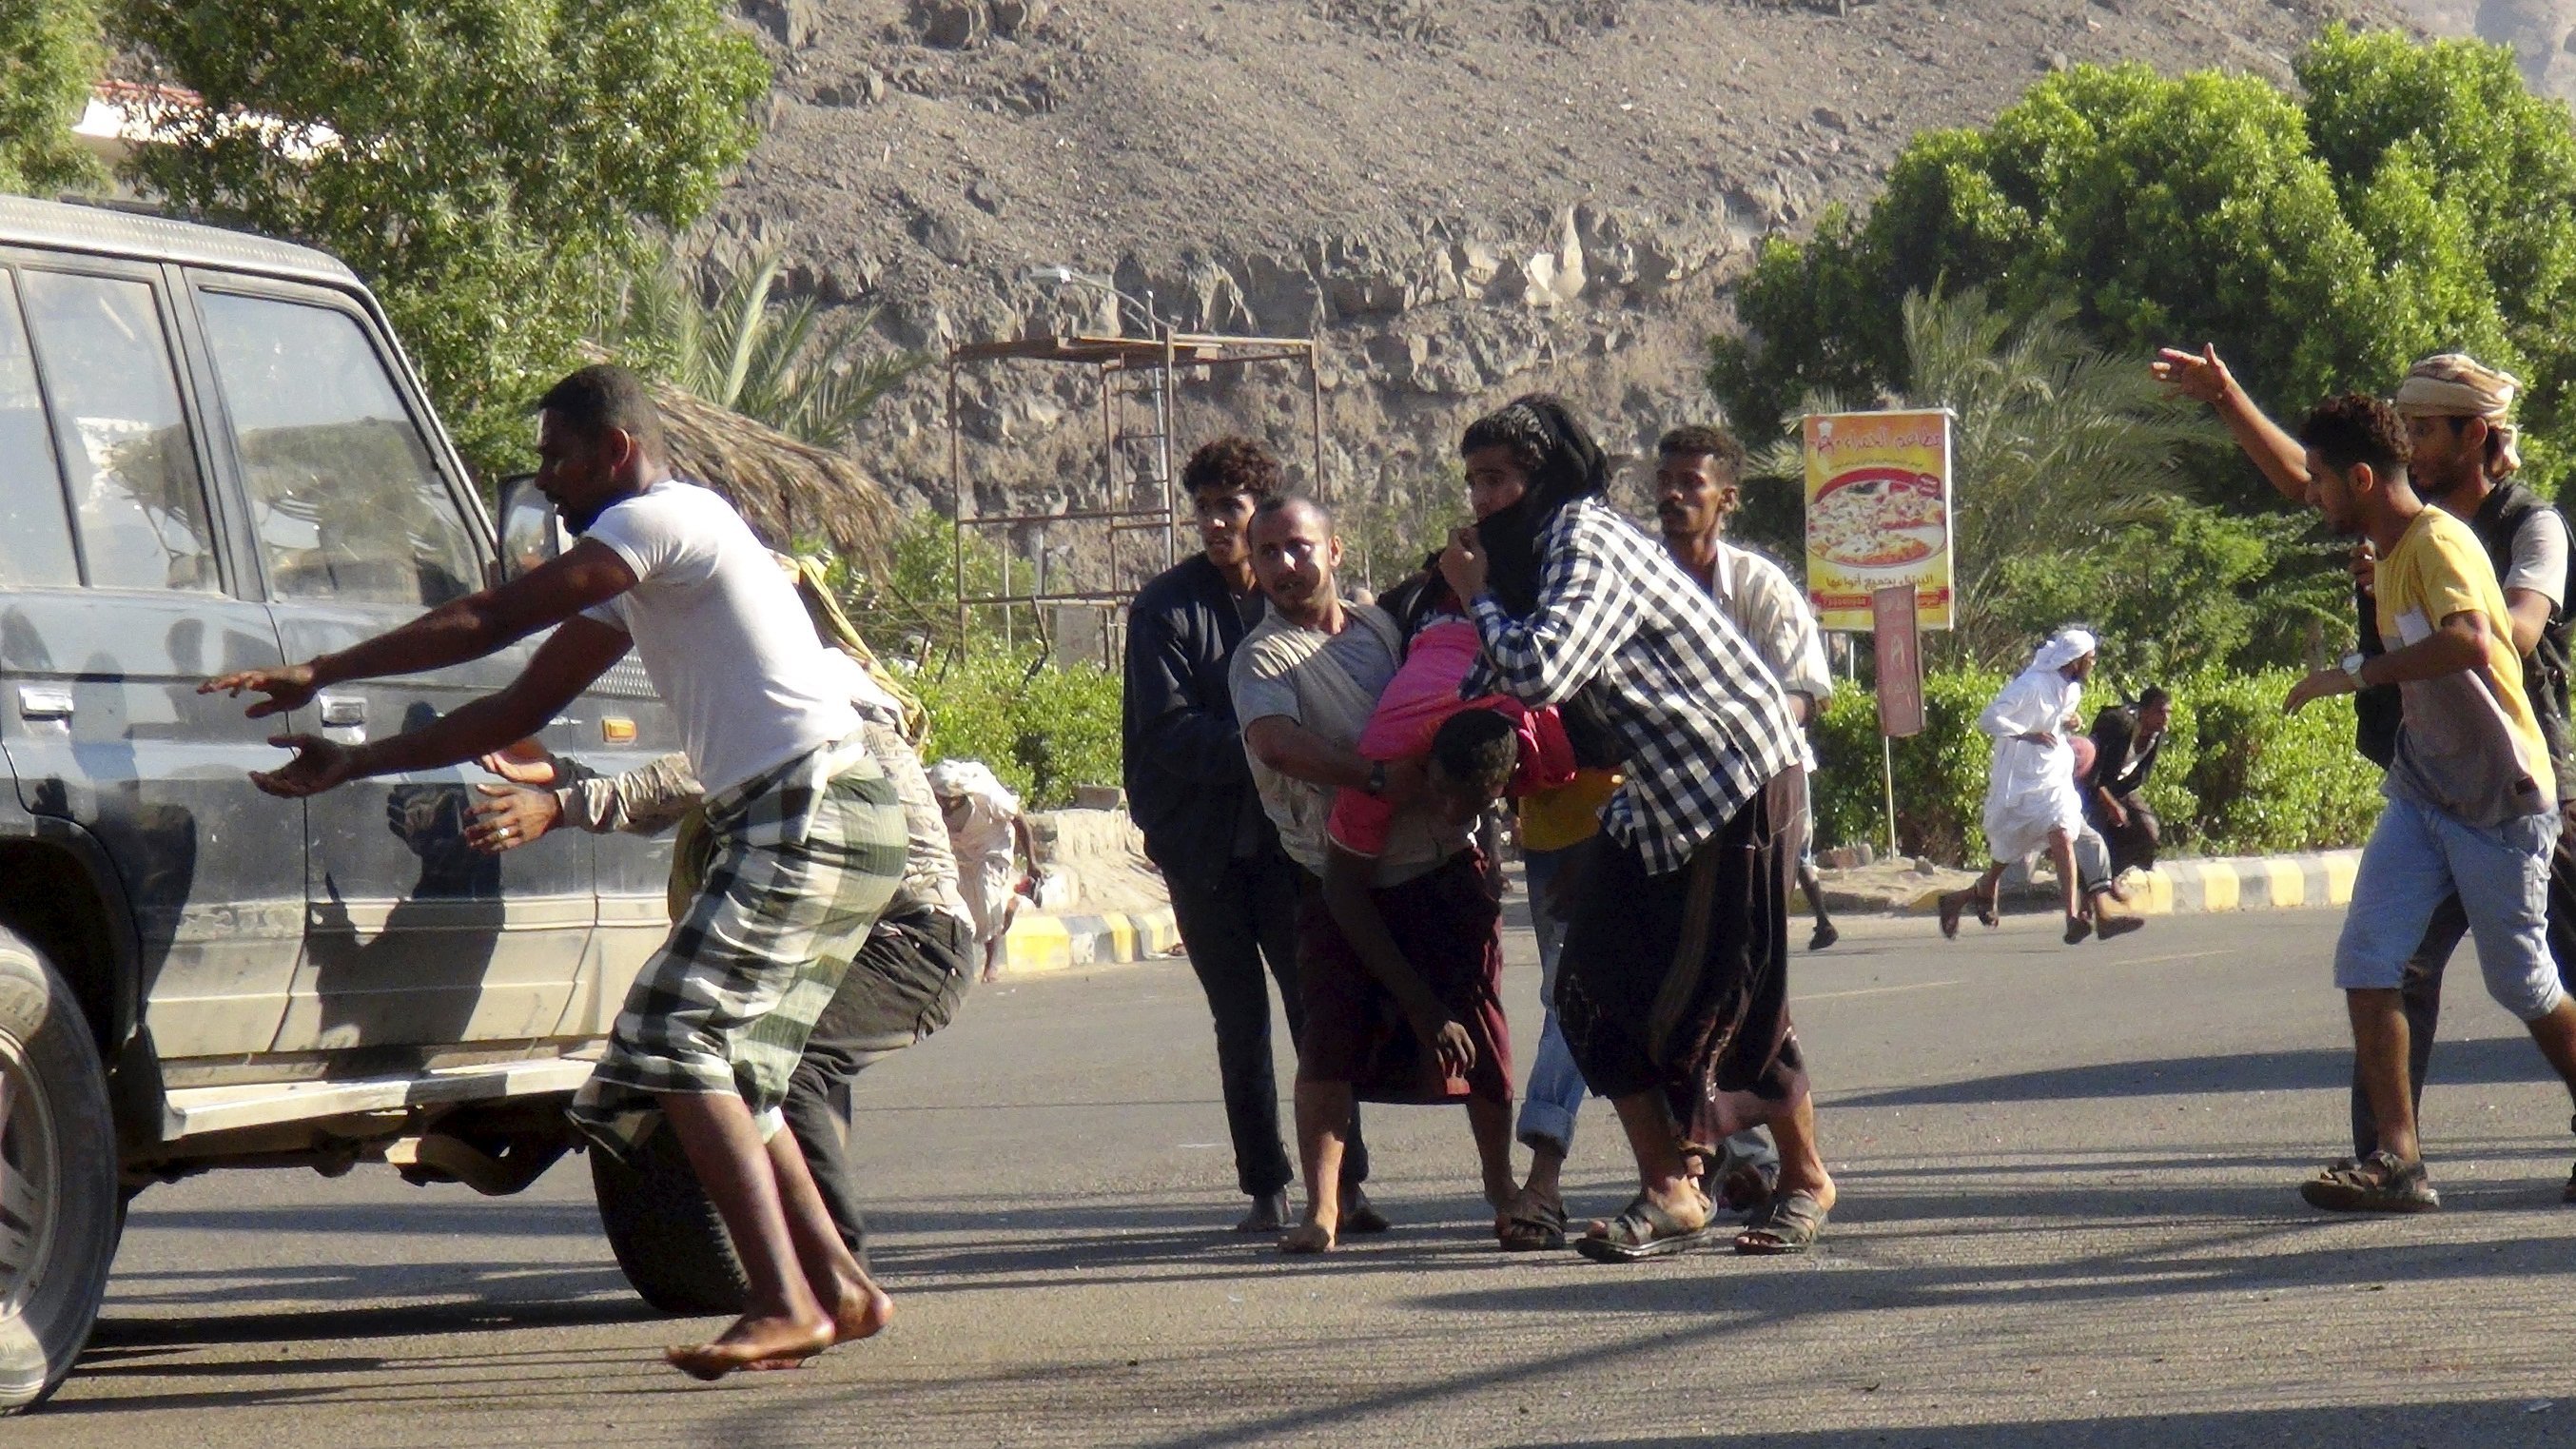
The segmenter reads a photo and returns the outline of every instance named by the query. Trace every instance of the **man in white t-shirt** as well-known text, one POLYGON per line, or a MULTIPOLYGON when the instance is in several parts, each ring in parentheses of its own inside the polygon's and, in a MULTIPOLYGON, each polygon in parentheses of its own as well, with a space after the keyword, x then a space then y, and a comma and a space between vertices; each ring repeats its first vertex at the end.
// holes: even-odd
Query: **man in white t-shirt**
POLYGON ((253 781, 277 796, 309 796, 357 778, 457 765, 535 735, 632 648, 679 720, 717 846, 700 892, 636 982, 597 1070, 574 1102, 573 1120, 605 1150, 626 1152, 666 1117, 725 1224, 748 1280, 743 1316, 711 1343, 669 1351, 672 1364, 705 1379, 743 1368, 783 1366, 883 1328, 893 1307, 839 1237, 802 1153, 778 1112, 806 1036, 901 879, 907 836, 895 788, 868 754, 848 691, 790 584, 736 512, 718 495, 670 476, 657 413, 639 378, 621 368, 596 365, 567 376, 541 399, 538 486, 581 539, 560 558, 334 655, 211 679, 200 691, 261 692, 254 718, 303 709, 321 689, 351 680, 421 673, 474 660, 552 627, 523 673, 507 687, 412 731, 353 746, 302 733, 274 738, 296 757, 253 781))

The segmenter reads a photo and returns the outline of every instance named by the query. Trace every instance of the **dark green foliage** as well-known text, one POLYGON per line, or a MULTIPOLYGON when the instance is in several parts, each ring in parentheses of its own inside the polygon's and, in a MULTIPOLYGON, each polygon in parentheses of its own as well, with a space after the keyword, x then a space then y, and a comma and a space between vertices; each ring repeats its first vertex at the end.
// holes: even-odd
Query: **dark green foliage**
POLYGON ((186 212, 308 242, 340 255, 376 289, 466 455, 486 476, 527 458, 532 435, 523 408, 550 380, 578 362, 576 348, 619 283, 658 258, 662 237, 694 224, 755 137, 748 110, 770 79, 756 47, 710 0, 308 0, 286 7, 225 0, 123 0, 111 11, 111 34, 120 46, 146 51, 207 104, 164 115, 176 143, 139 149, 134 179, 186 212), (279 129, 240 124, 243 114, 277 118, 279 129))
MULTIPOLYGON (((2098 344, 2117 353, 2214 342, 2259 399, 2282 411, 2348 388, 2387 391, 2417 355, 2468 349, 2535 384, 2524 410, 2533 478, 2554 491, 2567 469, 2565 395, 2576 365, 2562 320, 2576 301, 2576 147, 2565 108, 2528 93, 2506 48, 2465 40, 2420 44, 2392 33, 2354 33, 2334 27, 2298 60, 2303 99, 2253 77, 2203 73, 2168 80, 2141 66, 2077 69, 2044 79, 1989 127, 1925 133, 1908 146, 1866 222, 1829 215, 1809 243, 1770 242, 1736 299, 1749 337, 1717 342, 1709 381, 1740 427, 1772 437, 1811 390, 1863 400, 1904 381, 1903 299, 1910 293, 1981 286, 2015 316, 2063 306, 2098 344)), ((2250 468, 2230 463, 2224 473, 2245 499, 2268 498, 2250 468)))
MULTIPOLYGON (((2299 672, 2206 670, 2172 677, 2098 671, 2086 694, 2085 723, 2101 707, 2149 683, 2163 683, 2174 696, 2173 720, 2146 794, 2165 826, 2168 849, 2210 855, 2259 854, 2357 845, 2365 838, 2380 805, 2379 772, 2352 748, 2353 716, 2348 696, 2319 701, 2295 716, 2282 715, 2279 704, 2299 672)), ((1926 678, 1926 732, 1894 744, 1900 842, 1905 853, 1960 865, 1982 865, 1986 849, 1980 824, 1991 747, 1974 720, 2004 681, 2000 673, 1944 670, 1926 678)), ((1814 735, 1821 768, 1814 790, 1819 845, 1887 844, 1879 733, 1874 696, 1852 688, 1829 700, 1814 735)))
POLYGON ((92 187, 105 178, 103 168, 76 144, 70 130, 82 111, 102 59, 98 8, 94 0, 0 0, 0 193, 40 194, 92 187))

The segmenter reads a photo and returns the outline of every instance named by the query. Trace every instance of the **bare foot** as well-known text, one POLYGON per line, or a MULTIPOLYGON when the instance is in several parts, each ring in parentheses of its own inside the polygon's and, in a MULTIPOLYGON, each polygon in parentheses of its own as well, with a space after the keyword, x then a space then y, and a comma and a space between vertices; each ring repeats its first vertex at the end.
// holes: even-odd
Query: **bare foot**
MULTIPOLYGON (((833 1331, 828 1348, 872 1338, 889 1325, 894 1315, 894 1301, 872 1280, 863 1280, 860 1284, 844 1284, 837 1307, 832 1311, 833 1331)), ((808 1356, 766 1358, 743 1366, 746 1371, 774 1371, 801 1368, 808 1356)))
POLYGON ((1279 1251, 1284 1254, 1297 1255, 1317 1254, 1329 1251, 1336 1246, 1335 1231, 1330 1225, 1308 1222, 1282 1236, 1279 1241, 1279 1251))
POLYGON ((666 1360, 690 1376, 711 1382, 733 1372, 761 1366, 783 1366, 809 1358, 832 1345, 835 1329, 830 1321, 801 1322, 791 1317, 744 1317, 714 1341, 694 1346, 676 1346, 666 1350, 666 1360))

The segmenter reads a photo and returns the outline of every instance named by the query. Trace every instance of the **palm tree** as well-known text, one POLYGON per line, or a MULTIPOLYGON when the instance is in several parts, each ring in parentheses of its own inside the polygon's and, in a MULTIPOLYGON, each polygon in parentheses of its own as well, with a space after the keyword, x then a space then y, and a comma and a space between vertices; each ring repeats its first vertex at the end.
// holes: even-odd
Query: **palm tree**
MULTIPOLYGON (((2079 555, 2108 544, 2122 525, 2143 520, 2187 495, 2186 455, 2227 441, 2201 410, 2169 402, 2151 378, 2143 358, 2108 353, 2085 340, 2071 323, 2071 309, 2050 307, 2020 322, 1989 306, 1980 289, 1946 295, 1909 294, 1902 305, 1908 376, 1901 391, 1862 403, 1864 407, 1949 408, 1953 413, 1953 556, 1956 561, 1955 643, 1971 660, 2009 662, 2028 647, 2018 627, 1988 618, 1983 608, 2007 559, 2079 555)), ((1757 477, 1803 478, 1800 441, 1794 433, 1766 450, 1753 469, 1757 477)), ((1807 414, 1845 411, 1845 403, 1829 393, 1810 393, 1801 407, 1807 414)))
POLYGON ((866 342, 879 308, 827 322, 811 297, 773 303, 771 295, 784 265, 780 251, 772 245, 726 268, 712 302, 705 298, 675 252, 660 268, 631 280, 607 328, 614 350, 707 402, 742 414, 818 448, 838 450, 851 441, 861 420, 879 399, 930 360, 922 352, 871 350, 866 342))

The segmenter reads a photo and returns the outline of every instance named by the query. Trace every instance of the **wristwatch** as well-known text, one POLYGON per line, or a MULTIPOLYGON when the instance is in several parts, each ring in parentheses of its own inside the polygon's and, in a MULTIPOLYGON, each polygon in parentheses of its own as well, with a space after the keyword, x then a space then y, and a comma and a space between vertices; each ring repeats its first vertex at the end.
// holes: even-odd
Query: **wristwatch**
POLYGON ((2342 670, 2349 680, 2354 693, 2362 692, 2368 687, 2362 677, 2361 672, 2369 657, 2358 651, 2347 653, 2340 662, 2342 670))
POLYGON ((1388 784, 1388 767, 1386 761, 1378 761, 1373 763, 1364 788, 1366 793, 1372 797, 1383 796, 1388 784))

